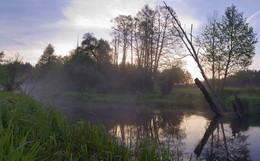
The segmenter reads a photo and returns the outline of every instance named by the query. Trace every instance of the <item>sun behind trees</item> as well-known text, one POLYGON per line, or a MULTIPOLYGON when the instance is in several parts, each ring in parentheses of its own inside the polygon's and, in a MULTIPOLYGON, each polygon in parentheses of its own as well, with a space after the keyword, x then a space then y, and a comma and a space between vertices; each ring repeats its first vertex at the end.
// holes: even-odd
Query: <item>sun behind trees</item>
MULTIPOLYGON (((37 82, 37 88, 50 89, 61 91, 78 91, 82 92, 87 91, 107 93, 109 92, 122 93, 133 93, 137 91, 146 92, 151 92, 157 90, 163 94, 169 94, 174 85, 180 85, 192 83, 190 73, 186 71, 184 66, 178 66, 178 62, 186 53, 181 42, 184 35, 179 32, 173 17, 168 11, 166 7, 156 6, 154 9, 146 5, 135 15, 120 15, 111 20, 112 26, 112 30, 111 35, 113 39, 109 42, 105 40, 96 38, 93 33, 87 33, 83 35, 83 39, 76 49, 72 50, 69 56, 62 57, 56 55, 54 45, 48 44, 38 61, 35 67, 30 70, 32 74, 27 77, 26 83, 37 82)), ((235 69, 246 69, 251 64, 254 53, 254 46, 256 42, 255 34, 244 18, 242 14, 238 12, 235 6, 227 7, 226 13, 221 21, 214 17, 210 19, 198 41, 192 41, 193 44, 197 43, 204 52, 198 56, 198 62, 202 55, 203 61, 203 66, 208 68, 205 73, 205 77, 211 74, 213 87, 216 88, 216 80, 223 83, 217 87, 224 87, 224 83, 230 81, 229 75, 239 71, 235 69)), ((2 63, 1 68, 3 67, 6 63, 2 63)))
MULTIPOLYGON (((97 39, 93 33, 87 33, 83 35, 83 39, 80 46, 78 45, 76 49, 71 51, 71 55, 62 58, 55 55, 54 48, 50 43, 46 48, 36 66, 39 77, 47 76, 39 82, 39 87, 46 89, 57 89, 63 91, 78 91, 82 92, 87 91, 107 93, 107 92, 126 93, 135 93, 136 91, 145 92, 150 92, 154 91, 154 85, 163 86, 162 83, 156 82, 160 76, 163 69, 161 64, 165 65, 165 60, 169 57, 175 57, 174 53, 180 45, 176 36, 172 33, 174 29, 171 24, 171 19, 168 12, 162 7, 158 6, 154 9, 150 8, 147 4, 137 14, 134 18, 131 16, 120 15, 113 20, 112 35, 114 39, 112 42, 112 49, 108 42, 102 39, 97 39)), ((170 83, 177 83, 173 81, 177 79, 179 84, 184 84, 188 82, 187 79, 191 79, 190 74, 174 63, 166 66, 168 68, 179 69, 183 74, 179 76, 176 75, 176 79, 171 79, 170 83)))
POLYGON ((179 39, 174 32, 176 32, 172 24, 172 18, 164 7, 160 6, 156 6, 154 10, 147 5, 145 5, 134 17, 130 15, 120 15, 112 20, 113 24, 112 30, 114 31, 111 34, 113 38, 112 44, 114 48, 114 63, 117 64, 120 62, 119 57, 119 53, 122 53, 122 59, 121 64, 125 65, 128 56, 131 65, 135 64, 139 67, 147 68, 151 75, 156 75, 157 71, 161 64, 161 59, 168 54, 170 54, 172 58, 177 57, 175 51, 180 45, 179 39), (127 55, 130 54, 130 56, 127 55))
POLYGON ((236 68, 246 69, 251 62, 256 41, 254 33, 234 6, 228 7, 222 21, 211 18, 199 40, 193 35, 192 26, 190 33, 185 30, 173 9, 165 5, 165 7, 158 6, 153 8, 146 5, 135 15, 119 15, 112 20, 113 24, 112 31, 113 40, 109 42, 98 38, 92 33, 88 32, 82 35, 82 42, 77 42, 77 47, 71 51, 69 55, 63 57, 56 54, 54 45, 48 43, 34 68, 28 63, 23 64, 18 56, 13 60, 5 61, 4 52, 0 52, 0 90, 25 93, 32 96, 41 102, 36 102, 24 94, 17 94, 1 91, 0 103, 1 107, 0 120, 2 124, 1 135, 0 158, 18 160, 38 159, 55 160, 176 160, 183 157, 190 160, 194 159, 192 151, 195 147, 196 159, 249 160, 257 142, 253 144, 253 148, 248 146, 248 140, 252 142, 258 139, 247 139, 246 132, 252 136, 259 133, 258 124, 248 122, 259 122, 260 106, 260 89, 249 89, 260 86, 260 71, 238 70, 236 68), (182 61, 183 56, 191 56, 197 64, 204 79, 202 83, 196 77, 195 82, 201 91, 194 85, 190 72, 185 69, 186 63, 182 61), (225 111, 215 104, 216 100, 210 98, 214 94, 220 103, 229 110, 233 107, 239 119, 233 117, 231 112, 222 118, 216 117, 209 123, 212 113, 206 109, 210 106, 216 114, 221 116, 225 111), (246 87, 246 89, 224 89, 219 96, 215 87, 224 88, 224 83, 230 87, 246 87), (66 118, 55 112, 54 107, 69 117, 66 118), (212 93, 208 92, 203 84, 207 84, 212 93), (255 117, 251 120, 245 117, 250 114, 255 117), (202 135, 206 131, 200 142, 196 142, 202 135), (235 102, 232 96, 235 92, 235 102), (100 128, 95 128, 98 122, 100 128), (241 92, 238 99, 237 92, 241 92), (51 104, 50 108, 44 104, 51 104), (209 74, 213 79, 208 79, 209 74), (207 140, 211 137, 211 143, 207 140))
MULTIPOLYGON (((42 78, 38 83, 38 88, 42 90, 69 91, 89 92, 108 93, 136 93, 137 91, 142 93, 149 92, 153 92, 155 83, 161 86, 163 86, 155 76, 152 76, 150 71, 147 67, 139 66, 136 64, 129 64, 127 63, 118 65, 114 64, 111 58, 112 53, 108 42, 102 39, 97 39, 93 33, 87 33, 83 35, 83 39, 80 46, 73 50, 70 55, 63 58, 61 58, 55 55, 55 51, 53 46, 49 44, 44 51, 35 68, 37 75, 34 79, 42 78)), ((187 80, 191 78, 189 73, 185 72, 179 67, 176 65, 174 66, 183 74, 176 76, 176 79, 171 79, 169 83, 176 83, 183 84, 187 83, 187 80)), ((161 77, 161 73, 157 72, 158 78, 161 77)), ((165 73, 163 75, 169 77, 165 73)))

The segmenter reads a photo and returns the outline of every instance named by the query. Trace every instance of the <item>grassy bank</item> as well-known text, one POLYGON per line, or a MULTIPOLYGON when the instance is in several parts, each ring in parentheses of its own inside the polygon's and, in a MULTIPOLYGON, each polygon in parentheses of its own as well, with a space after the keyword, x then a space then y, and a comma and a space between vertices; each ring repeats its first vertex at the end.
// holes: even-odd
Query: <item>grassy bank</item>
POLYGON ((223 99, 223 100, 231 111, 232 109, 232 105, 234 102, 234 93, 237 93, 239 98, 240 98, 243 104, 246 108, 248 108, 252 115, 253 114, 260 113, 260 88, 251 89, 233 88, 227 88, 222 91, 218 91, 218 92, 223 99))
POLYGON ((44 160, 48 161, 53 160, 174 160, 174 156, 170 152, 165 146, 158 145, 154 142, 145 141, 141 144, 137 143, 137 148, 133 148, 131 144, 127 146, 118 141, 114 136, 107 134, 101 126, 95 127, 88 123, 82 121, 77 123, 68 123, 65 117, 61 113, 57 112, 51 107, 45 107, 40 103, 25 95, 2 92, 0 92, 0 160, 9 160, 13 161, 20 160, 24 160, 28 161, 33 160, 44 160))
POLYGON ((171 94, 167 95, 162 95, 158 93, 154 92, 155 93, 148 93, 144 94, 140 97, 138 97, 134 94, 104 94, 81 92, 83 93, 77 92, 68 92, 60 94, 56 94, 60 97, 63 98, 70 98, 74 99, 87 101, 91 102, 108 103, 120 103, 138 105, 148 105, 163 106, 161 107, 168 106, 188 107, 197 106, 204 106, 206 103, 201 92, 197 89, 174 89, 174 90, 171 94))
MULTIPOLYGON (((104 94, 90 93, 68 92, 59 94, 60 97, 65 98, 70 98, 78 100, 82 100, 90 102, 107 103, 120 103, 138 105, 152 105, 162 107, 207 107, 208 105, 203 95, 199 89, 189 88, 191 89, 175 89, 168 95, 162 95, 158 93, 151 93, 143 94, 141 98, 133 94, 104 94)), ((228 107, 231 112, 232 110, 232 105, 234 101, 234 92, 238 93, 238 97, 242 100, 243 104, 248 108, 254 113, 260 113, 260 89, 247 89, 229 88, 222 91, 218 91, 223 100, 228 107)))

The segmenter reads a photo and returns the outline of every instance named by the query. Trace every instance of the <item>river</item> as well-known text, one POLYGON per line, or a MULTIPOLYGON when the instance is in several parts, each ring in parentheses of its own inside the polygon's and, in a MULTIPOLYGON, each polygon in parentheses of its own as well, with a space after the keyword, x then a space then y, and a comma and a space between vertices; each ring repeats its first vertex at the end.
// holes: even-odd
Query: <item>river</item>
POLYGON ((61 111, 71 120, 77 121, 82 119, 90 122, 93 124, 103 124, 106 130, 110 133, 116 136, 128 145, 130 141, 134 143, 137 141, 147 137, 155 141, 159 144, 166 144, 176 155, 177 151, 184 160, 188 160, 191 154, 193 159, 202 160, 239 160, 243 161, 250 160, 257 161, 260 157, 260 117, 256 116, 248 117, 243 119, 239 119, 232 117, 217 118, 211 111, 203 108, 168 108, 131 105, 108 104, 98 103, 87 103, 75 101, 57 100, 53 102, 56 105, 57 109, 61 111))

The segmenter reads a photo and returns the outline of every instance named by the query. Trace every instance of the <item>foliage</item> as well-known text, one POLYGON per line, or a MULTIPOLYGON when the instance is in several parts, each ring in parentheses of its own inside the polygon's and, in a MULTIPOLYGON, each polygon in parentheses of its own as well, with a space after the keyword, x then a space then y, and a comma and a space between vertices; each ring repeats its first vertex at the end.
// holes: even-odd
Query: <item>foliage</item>
POLYGON ((166 69, 159 73, 157 77, 158 77, 157 80, 159 84, 160 90, 162 94, 170 94, 174 85, 187 84, 191 81, 191 74, 186 71, 185 71, 178 66, 173 66, 169 69, 166 69))
POLYGON ((224 50, 223 54, 226 60, 225 65, 224 82, 223 80, 222 88, 222 90, 225 84, 225 80, 228 74, 229 73, 235 71, 240 68, 244 69, 249 66, 252 62, 252 58, 255 54, 255 45, 257 41, 256 36, 254 32, 252 27, 249 27, 249 25, 243 17, 243 13, 239 13, 236 7, 237 6, 232 5, 232 6, 227 8, 220 24, 220 29, 222 33, 221 38, 223 41, 224 50))
POLYGON ((121 88, 127 91, 136 93, 137 91, 142 92, 149 92, 153 91, 153 84, 152 73, 146 68, 138 67, 130 65, 126 66, 127 67, 122 66, 119 68, 119 72, 118 79, 119 79, 121 83, 122 81, 120 89, 121 88))
POLYGON ((82 43, 81 43, 83 50, 84 53, 85 51, 87 55, 88 54, 97 65, 98 69, 100 70, 101 67, 105 64, 109 64, 111 60, 111 56, 109 54, 110 50, 111 50, 109 45, 108 42, 102 39, 98 40, 95 38, 93 33, 88 33, 84 34, 82 43))
POLYGON ((212 80, 214 83, 215 77, 215 73, 219 74, 218 75, 218 79, 223 78, 222 84, 221 88, 223 89, 226 83, 226 79, 229 75, 242 69, 245 70, 252 63, 252 59, 255 54, 255 44, 257 43, 256 34, 243 16, 243 13, 239 13, 235 5, 230 6, 232 7, 227 7, 225 13, 222 17, 221 21, 217 20, 216 16, 208 20, 208 25, 206 25, 202 33, 201 38, 201 45, 205 48, 206 52, 203 56, 206 61, 205 65, 206 64, 210 65, 209 69, 212 74, 212 80))
POLYGON ((92 85, 91 82, 100 82, 96 79, 95 78, 96 72, 93 66, 94 64, 93 60, 91 59, 89 55, 84 53, 79 47, 75 52, 71 54, 70 58, 68 58, 67 62, 66 60, 61 70, 64 78, 61 84, 65 84, 62 87, 69 90, 73 90, 80 91, 92 85))
POLYGON ((0 85, 2 89, 3 89, 8 82, 8 72, 6 68, 2 65, 0 67, 0 76, 1 74, 0 81, 0 85))
POLYGON ((29 63, 25 63, 25 64, 20 61, 18 57, 13 61, 7 61, 3 64, 0 65, 0 76, 1 74, 0 83, 0 88, 1 86, 3 90, 8 91, 20 90, 21 85, 24 83, 27 78, 29 74, 32 69, 32 67, 29 63))
POLYGON ((37 73, 40 76, 38 77, 43 77, 45 76, 52 70, 57 66, 62 63, 60 59, 55 55, 54 56, 55 51, 53 46, 52 44, 48 44, 43 53, 38 61, 36 65, 37 73))
POLYGON ((153 83, 152 76, 151 72, 147 69, 142 67, 137 67, 129 64, 118 66, 111 64, 109 52, 110 50, 108 43, 102 39, 98 40, 91 33, 86 33, 82 42, 82 46, 78 46, 75 50, 71 52, 71 55, 61 59, 63 63, 58 68, 54 66, 59 63, 54 63, 51 69, 47 74, 42 71, 36 69, 42 68, 36 65, 35 75, 43 75, 44 79, 39 80, 36 90, 72 91, 86 92, 90 89, 95 89, 96 92, 107 93, 107 92, 116 93, 132 93, 138 91, 145 92, 149 92, 153 90, 153 83))
POLYGON ((247 88, 253 88, 260 87, 260 71, 252 70, 241 70, 243 71, 239 71, 234 74, 227 77, 226 84, 227 87, 247 88))

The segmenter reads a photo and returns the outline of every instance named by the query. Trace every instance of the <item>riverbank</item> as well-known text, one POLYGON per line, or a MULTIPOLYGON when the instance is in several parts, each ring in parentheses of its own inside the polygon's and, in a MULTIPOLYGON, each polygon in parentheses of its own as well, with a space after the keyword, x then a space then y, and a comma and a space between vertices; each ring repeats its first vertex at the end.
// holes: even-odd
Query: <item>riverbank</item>
POLYGON ((158 93, 154 92, 155 93, 144 93, 140 95, 132 94, 124 94, 100 93, 78 92, 63 92, 65 93, 42 92, 39 96, 39 94, 36 95, 38 99, 46 99, 50 100, 63 99, 72 99, 80 101, 83 101, 91 103, 117 104, 140 105, 153 105, 159 107, 184 107, 203 106, 207 105, 207 103, 204 99, 202 94, 199 90, 195 89, 177 89, 169 95, 162 95, 158 93))
POLYGON ((136 147, 134 149, 131 142, 129 146, 124 144, 111 135, 106 132, 101 125, 97 126, 93 126, 89 123, 83 121, 71 123, 68 122, 65 116, 58 112, 52 106, 46 106, 25 95, 5 92, 0 92, 0 105, 1 109, 0 114, 0 160, 24 160, 28 161, 33 160, 171 160, 178 159, 178 155, 173 156, 167 146, 163 145, 158 145, 153 141, 148 140, 143 142, 135 143, 136 147))
MULTIPOLYGON (((158 144, 151 140, 137 142, 126 145, 124 144, 114 136, 107 133, 103 126, 95 126, 89 123, 82 121, 77 122, 73 121, 68 122, 67 118, 63 115, 55 110, 52 106, 46 106, 25 95, 5 92, 0 92, 0 105, 1 109, 0 114, 0 160, 136 160, 158 160, 177 159, 177 155, 173 156, 169 149, 167 151, 167 145, 158 144), (133 148, 134 143, 138 145, 137 148, 133 148)), ((157 98, 155 94, 147 94, 137 99, 135 95, 124 95, 100 94, 72 93, 66 93, 52 96, 52 98, 58 97, 63 98, 73 98, 76 100, 83 100, 94 103, 98 101, 105 103, 117 103, 124 102, 126 98, 130 104, 134 102, 142 101, 148 105, 165 99, 174 102, 178 99, 183 101, 189 99, 196 102, 194 98, 200 91, 189 91, 187 89, 177 93, 157 98)), ((248 102, 249 107, 255 107, 256 113, 259 108, 259 89, 244 90, 238 89, 228 89, 221 94, 226 102, 232 102, 233 93, 238 92, 241 99, 248 102)), ((145 113, 140 111, 140 118, 145 113)), ((115 108, 122 108, 120 106, 115 108)))
MULTIPOLYGON (((57 99, 71 99, 80 101, 84 101, 88 103, 93 103, 114 104, 141 105, 153 107, 154 106, 158 107, 179 108, 187 107, 188 108, 200 108, 204 107, 208 108, 208 103, 206 102, 204 97, 200 90, 196 88, 186 88, 184 89, 175 89, 168 95, 162 95, 159 93, 153 92, 155 93, 148 93, 140 95, 130 94, 110 94, 108 93, 104 94, 98 93, 78 92, 52 93, 42 93, 42 97, 48 96, 47 100, 48 99, 56 100, 57 99)), ((238 96, 242 101, 246 108, 250 109, 251 113, 260 113, 260 89, 245 89, 233 88, 229 88, 218 92, 231 112, 232 110, 232 105, 234 101, 234 93, 238 93, 238 96)))
POLYGON ((230 110, 232 110, 232 105, 234 102, 234 93, 238 93, 237 94, 239 98, 242 102, 245 107, 249 109, 250 113, 254 115, 258 113, 260 113, 260 88, 253 88, 249 89, 239 88, 228 88, 221 91, 217 91, 223 99, 223 100, 229 109, 230 110))

